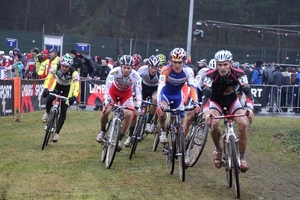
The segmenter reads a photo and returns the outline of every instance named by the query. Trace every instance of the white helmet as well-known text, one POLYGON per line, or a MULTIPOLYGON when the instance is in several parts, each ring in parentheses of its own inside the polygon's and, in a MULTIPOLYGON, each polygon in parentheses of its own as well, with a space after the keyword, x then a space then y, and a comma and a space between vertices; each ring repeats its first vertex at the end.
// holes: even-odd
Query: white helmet
POLYGON ((216 69, 216 60, 215 59, 211 59, 209 62, 208 68, 211 69, 216 69))
POLYGON ((221 50, 219 51, 215 54, 215 58, 216 62, 231 61, 232 61, 232 59, 233 57, 231 52, 227 50, 221 50))

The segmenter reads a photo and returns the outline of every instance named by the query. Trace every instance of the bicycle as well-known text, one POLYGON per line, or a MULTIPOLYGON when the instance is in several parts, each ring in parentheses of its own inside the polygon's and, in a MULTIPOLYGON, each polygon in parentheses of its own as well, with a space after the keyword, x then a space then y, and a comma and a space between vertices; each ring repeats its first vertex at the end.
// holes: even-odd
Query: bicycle
POLYGON ((205 119, 203 116, 203 112, 198 113, 200 114, 196 114, 194 120, 193 120, 188 134, 185 139, 186 143, 186 158, 185 162, 189 164, 189 167, 193 167, 196 164, 200 157, 205 146, 208 134, 208 126, 205 121, 205 119))
POLYGON ((245 114, 228 114, 228 112, 226 108, 222 109, 224 110, 223 115, 219 116, 214 116, 210 115, 211 118, 216 119, 224 119, 224 125, 223 136, 221 137, 223 142, 223 148, 224 154, 222 160, 222 165, 225 169, 226 173, 226 177, 228 186, 230 189, 232 186, 232 171, 233 171, 235 182, 235 189, 236 197, 240 199, 240 187, 239 183, 240 163, 240 158, 238 144, 239 139, 236 136, 233 125, 233 118, 236 117, 241 117, 250 115, 248 109, 245 114))
POLYGON ((147 134, 146 132, 145 134, 145 128, 146 124, 148 107, 151 105, 156 106, 156 104, 151 103, 151 100, 143 100, 142 103, 141 108, 142 106, 142 111, 139 115, 138 121, 136 125, 132 136, 131 137, 131 145, 130 143, 131 150, 129 158, 130 159, 132 158, 133 154, 135 154, 138 142, 146 138, 147 134))
POLYGON ((55 93, 50 92, 49 95, 52 95, 56 97, 56 98, 55 102, 50 111, 50 114, 45 127, 45 135, 44 140, 42 146, 42 150, 44 150, 45 146, 47 146, 48 145, 51 134, 53 134, 55 130, 55 127, 57 127, 58 120, 58 116, 60 113, 60 107, 61 101, 62 99, 66 100, 67 105, 68 103, 68 98, 57 94, 55 93))
POLYGON ((108 170, 112 165, 117 151, 120 134, 122 121, 124 118, 124 109, 126 109, 134 111, 134 109, 133 108, 129 108, 125 106, 118 105, 118 103, 114 104, 109 105, 113 106, 112 111, 112 116, 110 120, 109 119, 108 127, 106 133, 108 133, 104 138, 103 146, 102 150, 101 161, 102 163, 105 162, 105 165, 108 170))
POLYGON ((162 109, 163 112, 169 112, 170 114, 170 121, 168 124, 167 131, 166 135, 167 133, 168 142, 164 145, 162 154, 166 156, 166 163, 169 174, 173 174, 174 170, 175 161, 175 157, 178 161, 179 165, 179 173, 180 179, 183 183, 185 180, 185 168, 186 170, 185 163, 185 139, 183 131, 183 128, 181 124, 181 118, 180 116, 181 112, 186 111, 194 110, 196 106, 191 106, 181 107, 174 109, 162 109))

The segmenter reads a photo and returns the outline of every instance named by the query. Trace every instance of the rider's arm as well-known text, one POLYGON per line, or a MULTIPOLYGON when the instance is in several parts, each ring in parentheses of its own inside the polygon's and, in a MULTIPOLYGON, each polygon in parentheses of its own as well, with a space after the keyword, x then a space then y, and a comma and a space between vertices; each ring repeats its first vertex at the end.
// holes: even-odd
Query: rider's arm
POLYGON ((104 97, 105 99, 109 91, 109 89, 113 83, 114 79, 114 75, 118 73, 118 68, 114 68, 111 70, 110 71, 106 79, 105 86, 103 94, 104 94, 104 97))
POLYGON ((157 102, 161 102, 161 95, 163 87, 166 85, 166 81, 168 77, 168 75, 170 72, 169 68, 170 67, 166 66, 164 67, 163 67, 160 73, 159 81, 158 85, 157 94, 157 102))
POLYGON ((78 97, 79 93, 80 86, 79 85, 79 73, 76 71, 75 70, 72 74, 72 80, 70 84, 70 90, 68 96, 68 97, 72 97, 73 96, 78 97))
POLYGON ((133 73, 134 84, 136 97, 138 107, 139 105, 140 107, 142 100, 142 92, 141 79, 142 81, 141 77, 138 72, 134 71, 133 70, 134 75, 133 73))
POLYGON ((248 82, 247 76, 245 74, 243 75, 242 76, 238 78, 239 83, 242 88, 242 90, 245 94, 246 98, 246 105, 247 107, 252 109, 253 110, 254 103, 253 102, 253 95, 252 95, 250 86, 248 82))

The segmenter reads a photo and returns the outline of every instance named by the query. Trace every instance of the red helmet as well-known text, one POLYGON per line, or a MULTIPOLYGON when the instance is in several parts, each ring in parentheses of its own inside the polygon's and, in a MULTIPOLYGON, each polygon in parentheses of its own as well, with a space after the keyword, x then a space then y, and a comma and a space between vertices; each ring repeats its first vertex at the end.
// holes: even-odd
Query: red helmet
POLYGON ((134 61, 134 66, 140 66, 142 63, 142 58, 140 54, 135 54, 132 56, 134 61))

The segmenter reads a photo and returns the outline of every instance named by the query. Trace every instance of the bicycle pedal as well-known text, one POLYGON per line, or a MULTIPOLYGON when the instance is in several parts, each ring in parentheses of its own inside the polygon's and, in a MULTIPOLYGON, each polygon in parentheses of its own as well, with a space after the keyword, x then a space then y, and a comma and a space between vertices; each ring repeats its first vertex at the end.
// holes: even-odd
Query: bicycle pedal
POLYGON ((163 148, 162 153, 162 155, 167 155, 169 152, 167 149, 163 148))

